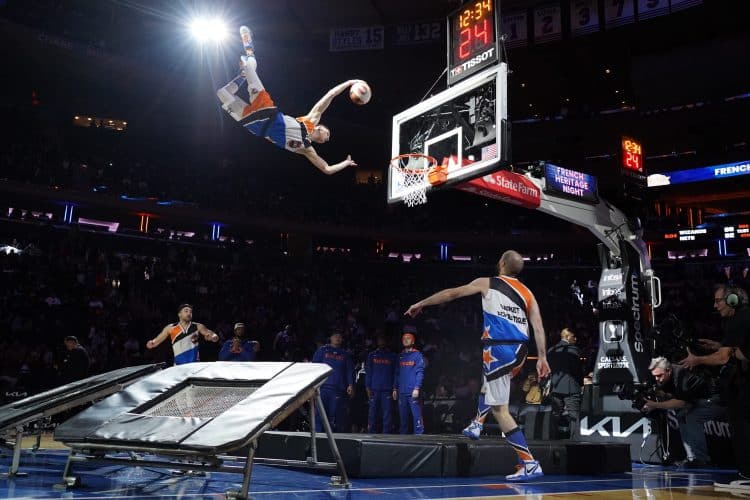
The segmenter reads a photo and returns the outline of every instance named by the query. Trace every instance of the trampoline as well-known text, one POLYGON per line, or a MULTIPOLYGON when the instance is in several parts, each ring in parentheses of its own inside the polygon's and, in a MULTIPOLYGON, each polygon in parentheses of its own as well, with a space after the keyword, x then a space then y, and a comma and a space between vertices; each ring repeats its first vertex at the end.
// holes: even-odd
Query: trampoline
POLYGON ((349 481, 320 400, 319 389, 331 371, 329 365, 312 363, 256 362, 214 362, 210 363, 193 363, 171 367, 140 380, 126 389, 99 402, 57 427, 53 437, 71 448, 63 475, 63 487, 79 485, 79 479, 73 475, 74 463, 94 461, 113 464, 163 468, 197 472, 214 471, 241 473, 243 477, 242 490, 226 492, 228 497, 247 498, 258 438, 267 430, 276 426, 298 408, 309 401, 313 420, 317 405, 336 463, 318 463, 315 442, 312 438, 311 456, 301 461, 256 458, 256 462, 277 465, 316 467, 331 470, 338 469, 340 474, 334 477, 334 484, 349 487, 349 481), (232 453, 245 456, 244 466, 233 465, 236 460, 232 453))

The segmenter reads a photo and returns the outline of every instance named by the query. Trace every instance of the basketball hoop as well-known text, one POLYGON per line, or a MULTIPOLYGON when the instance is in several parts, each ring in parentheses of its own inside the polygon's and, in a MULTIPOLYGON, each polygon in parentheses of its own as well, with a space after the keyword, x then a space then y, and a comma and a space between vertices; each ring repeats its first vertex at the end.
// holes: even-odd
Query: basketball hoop
POLYGON ((428 155, 416 153, 410 153, 397 156, 391 160, 390 164, 392 169, 400 175, 403 192, 402 199, 408 207, 424 204, 427 200, 426 191, 428 187, 443 184, 447 179, 447 168, 443 166, 438 166, 436 159, 428 155))

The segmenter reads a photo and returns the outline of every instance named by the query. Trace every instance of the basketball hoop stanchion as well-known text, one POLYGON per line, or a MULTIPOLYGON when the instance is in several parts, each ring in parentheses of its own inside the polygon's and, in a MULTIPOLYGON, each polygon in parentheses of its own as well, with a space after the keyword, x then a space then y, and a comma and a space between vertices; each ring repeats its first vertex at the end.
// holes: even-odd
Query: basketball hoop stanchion
POLYGON ((429 186, 437 186, 446 182, 447 178, 447 166, 438 166, 437 160, 432 156, 416 153, 409 153, 396 156, 389 162, 392 168, 400 177, 401 186, 403 190, 402 199, 408 207, 425 204, 427 200, 426 192, 429 186))

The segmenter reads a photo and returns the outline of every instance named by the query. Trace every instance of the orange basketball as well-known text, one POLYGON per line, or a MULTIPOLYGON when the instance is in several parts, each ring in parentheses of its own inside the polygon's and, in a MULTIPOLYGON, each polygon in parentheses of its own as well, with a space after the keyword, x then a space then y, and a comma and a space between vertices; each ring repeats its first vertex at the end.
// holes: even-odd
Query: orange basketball
POLYGON ((359 80, 350 87, 350 98, 355 104, 359 105, 363 105, 368 103, 371 98, 372 93, 370 87, 365 81, 359 80))

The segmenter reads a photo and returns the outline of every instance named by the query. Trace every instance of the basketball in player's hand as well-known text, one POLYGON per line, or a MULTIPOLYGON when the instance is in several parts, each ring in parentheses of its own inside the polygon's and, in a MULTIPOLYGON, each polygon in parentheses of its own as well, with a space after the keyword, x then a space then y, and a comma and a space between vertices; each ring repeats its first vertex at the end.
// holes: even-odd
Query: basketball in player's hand
POLYGON ((371 90, 369 86, 364 80, 359 80, 351 86, 349 94, 351 101, 358 105, 362 105, 367 104, 370 100, 372 95, 371 90))

